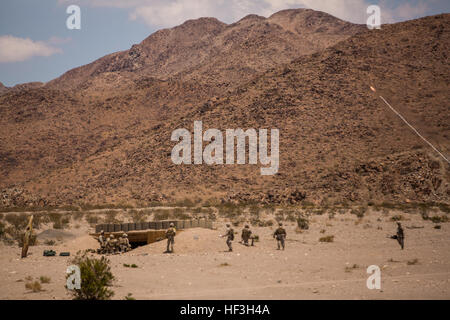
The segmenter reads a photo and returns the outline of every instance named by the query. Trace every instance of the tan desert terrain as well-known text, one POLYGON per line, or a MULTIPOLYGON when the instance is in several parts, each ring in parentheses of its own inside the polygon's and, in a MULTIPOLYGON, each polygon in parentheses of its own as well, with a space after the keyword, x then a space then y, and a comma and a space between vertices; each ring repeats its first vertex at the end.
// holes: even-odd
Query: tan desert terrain
MULTIPOLYGON (((428 220, 423 220, 420 214, 395 212, 383 213, 370 210, 361 219, 350 213, 336 214, 333 218, 326 214, 311 216, 308 230, 298 231, 296 222, 285 222, 288 235, 285 252, 276 250, 276 242, 271 236, 275 227, 251 227, 261 240, 252 247, 246 247, 239 243, 242 226, 234 227, 236 234, 233 252, 228 253, 224 238, 218 238, 225 228, 224 221, 219 220, 214 223, 216 230, 196 228, 179 232, 175 241, 175 254, 164 254, 166 242, 163 241, 143 246, 121 255, 108 255, 116 281, 112 289, 115 293, 113 299, 123 299, 130 292, 135 299, 450 299, 450 230, 447 223, 441 223, 441 229, 435 229, 436 224, 428 220), (365 271, 369 265, 378 265, 381 270, 381 290, 370 290, 365 286, 368 275, 365 271), (402 216, 402 222, 406 237, 405 250, 401 251, 397 242, 386 237, 395 233, 396 225, 391 217, 402 216), (332 234, 335 241, 329 243, 319 242, 319 238, 332 234), (136 264, 138 268, 127 268, 123 264, 136 264)), ((54 246, 39 245, 30 247, 29 257, 20 259, 20 247, 0 245, 0 299, 71 299, 64 286, 66 269, 72 257, 43 257, 43 249, 52 249, 57 252, 70 251, 72 255, 78 250, 98 248, 97 242, 86 234, 91 231, 87 225, 81 225, 78 229, 71 228, 61 231, 66 235, 54 246), (37 279, 42 276, 51 277, 50 283, 42 285, 43 291, 35 293, 25 289, 26 277, 37 279)))

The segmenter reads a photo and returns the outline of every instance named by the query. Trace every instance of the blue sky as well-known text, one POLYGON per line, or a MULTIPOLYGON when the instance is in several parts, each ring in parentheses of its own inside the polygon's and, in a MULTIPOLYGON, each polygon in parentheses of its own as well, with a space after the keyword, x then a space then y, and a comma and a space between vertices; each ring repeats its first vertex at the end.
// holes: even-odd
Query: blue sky
POLYGON ((391 23, 429 15, 450 12, 450 1, 446 0, 411 1, 397 0, 227 0, 50 0, 3 0, 0 4, 0 82, 7 86, 33 81, 48 81, 75 67, 89 63, 107 54, 126 49, 139 42, 158 29, 175 26, 186 20, 206 16, 213 16, 227 23, 233 22, 250 13, 254 13, 267 16, 281 9, 307 7, 327 12, 345 20, 358 23, 365 23, 367 5, 378 4, 382 9, 382 23, 391 23), (77 4, 81 9, 81 30, 69 30, 66 26, 66 19, 70 16, 65 11, 70 4, 77 4))

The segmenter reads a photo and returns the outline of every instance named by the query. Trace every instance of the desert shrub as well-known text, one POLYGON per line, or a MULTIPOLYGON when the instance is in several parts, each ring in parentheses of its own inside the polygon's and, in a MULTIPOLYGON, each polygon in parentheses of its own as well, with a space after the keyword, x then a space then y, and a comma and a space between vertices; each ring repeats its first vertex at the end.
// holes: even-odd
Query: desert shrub
POLYGON ((97 215, 93 214, 89 214, 86 218, 86 221, 92 226, 98 223, 99 221, 99 217, 97 215))
POLYGON ((28 282, 25 284, 25 288, 34 292, 37 292, 42 291, 42 287, 40 282, 38 281, 31 281, 33 282, 28 282))
POLYGON ((25 214, 8 214, 5 216, 5 220, 10 224, 17 229, 21 230, 26 228, 29 219, 27 215, 25 214))
POLYGON ((415 265, 419 263, 419 261, 416 257, 415 259, 407 261, 407 265, 415 265))
POLYGON ((395 215, 391 217, 391 221, 399 221, 403 220, 403 216, 401 215, 395 215))
POLYGON ((73 214, 73 218, 75 221, 79 221, 83 219, 85 213, 83 212, 76 212, 73 214))
POLYGON ((360 267, 356 264, 351 265, 353 266, 346 266, 345 268, 345 272, 350 272, 355 269, 357 269, 360 267))
POLYGON ((124 297, 124 300, 136 300, 132 295, 132 293, 128 293, 127 296, 124 297))
POLYGON ((180 200, 175 202, 174 206, 179 207, 194 207, 195 205, 195 203, 191 200, 186 198, 182 200, 180 200))
POLYGON ((309 223, 308 219, 302 216, 299 216, 297 219, 297 223, 298 227, 302 230, 308 230, 309 228, 309 223))
POLYGON ((39 281, 40 279, 40 283, 45 284, 50 283, 51 279, 50 277, 44 276, 40 276, 39 281))
POLYGON ((444 215, 442 216, 434 216, 430 218, 429 219, 434 223, 441 223, 448 222, 448 217, 444 215))
MULTIPOLYGON (((115 217, 117 217, 118 212, 114 210, 107 210, 109 211, 105 212, 105 223, 111 223, 111 224, 115 223, 119 223, 119 220, 115 217)), ((139 221, 133 221, 136 222, 141 222, 139 221)), ((131 210, 134 211, 136 210, 131 210)))
POLYGON ((351 209, 350 213, 355 215, 359 218, 363 218, 367 210, 367 207, 363 206, 361 207, 360 207, 356 209, 351 209))
POLYGON ((332 235, 330 236, 325 236, 320 238, 319 241, 322 242, 334 242, 334 236, 332 235))
POLYGON ((167 220, 169 217, 169 212, 166 210, 161 210, 154 213, 154 220, 167 220))
POLYGON ((241 209, 242 211, 241 205, 228 202, 229 203, 224 203, 219 205, 218 208, 220 217, 221 216, 230 219, 237 217, 241 214, 241 209))
POLYGON ((0 222, 0 238, 4 238, 3 237, 5 234, 5 228, 6 228, 4 223, 2 222, 0 222))
MULTIPOLYGON (((25 232, 19 232, 15 235, 14 240, 16 240, 18 243, 19 247, 23 247, 24 241, 25 232)), ((37 237, 34 233, 30 236, 29 243, 28 241, 29 246, 33 246, 37 245, 38 241, 37 242, 37 237)))
POLYGON ((139 267, 135 264, 123 264, 124 267, 131 268, 137 268, 139 267))
POLYGON ((181 210, 182 211, 178 211, 175 209, 173 213, 173 217, 176 219, 181 220, 187 220, 191 218, 189 214, 186 213, 181 210))
POLYGON ((48 246, 52 246, 56 244, 56 241, 51 239, 48 239, 44 241, 44 244, 48 246))
MULTIPOLYGON (((114 294, 114 292, 108 288, 113 284, 114 277, 111 271, 110 262, 108 259, 103 256, 99 259, 89 257, 85 254, 79 254, 72 260, 72 264, 76 265, 80 268, 81 278, 81 289, 70 290, 75 300, 109 300, 114 294)), ((66 276, 69 278, 70 274, 66 276)))
POLYGON ((443 203, 439 203, 438 206, 441 211, 448 214, 450 213, 450 205, 443 203))

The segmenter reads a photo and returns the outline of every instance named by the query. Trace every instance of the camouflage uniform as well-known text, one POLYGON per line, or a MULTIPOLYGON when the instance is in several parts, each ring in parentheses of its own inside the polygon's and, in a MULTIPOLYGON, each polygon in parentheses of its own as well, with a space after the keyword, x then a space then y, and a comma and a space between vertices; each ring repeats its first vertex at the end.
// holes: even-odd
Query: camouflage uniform
POLYGON ((249 226, 247 224, 243 230, 241 235, 242 241, 244 245, 249 246, 249 239, 253 240, 252 241, 251 245, 253 246, 254 244, 254 238, 252 235, 252 231, 251 231, 249 226))
POLYGON ((130 250, 131 248, 128 237, 126 233, 123 233, 121 238, 119 240, 120 251, 122 252, 126 252, 130 250))
POLYGON ((107 252, 110 253, 115 254, 117 252, 118 248, 118 241, 115 239, 113 234, 110 234, 110 235, 107 241, 107 252))
POLYGON ((112 242, 110 237, 107 237, 105 244, 105 253, 108 253, 109 254, 113 252, 112 242))
POLYGON ((273 237, 277 239, 277 246, 279 251, 280 249, 280 244, 283 250, 285 249, 285 245, 286 231, 282 226, 282 223, 279 223, 279 226, 275 231, 273 235, 273 237))
POLYGON ((176 234, 176 230, 173 223, 171 223, 168 230, 166 232, 167 244, 167 248, 166 252, 173 252, 174 240, 174 238, 176 234))
POLYGON ((229 249, 229 251, 233 251, 232 248, 232 242, 234 239, 234 231, 231 227, 230 224, 226 224, 227 228, 226 232, 224 236, 228 237, 227 238, 226 243, 229 249))
POLYGON ((400 222, 397 222, 397 235, 396 233, 397 241, 398 241, 400 245, 402 250, 404 249, 404 231, 402 227, 400 222))
POLYGON ((106 249, 106 241, 104 233, 104 231, 102 230, 99 235, 98 239, 100 246, 99 250, 98 248, 98 253, 102 253, 101 254, 105 253, 106 249))

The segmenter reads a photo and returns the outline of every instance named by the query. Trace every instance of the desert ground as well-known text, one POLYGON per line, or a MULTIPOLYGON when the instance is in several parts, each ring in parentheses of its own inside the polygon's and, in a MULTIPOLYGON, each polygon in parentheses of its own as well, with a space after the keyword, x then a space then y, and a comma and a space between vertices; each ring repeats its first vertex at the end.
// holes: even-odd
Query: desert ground
MULTIPOLYGON (((271 236, 277 225, 261 227, 252 226, 253 233, 260 236, 254 247, 247 247, 239 243, 241 230, 245 222, 233 227, 237 233, 233 245, 234 251, 228 253, 224 238, 219 237, 225 230, 226 218, 217 218, 212 229, 195 228, 179 231, 175 240, 175 253, 164 254, 166 242, 162 241, 139 247, 127 253, 107 256, 111 263, 113 276, 117 277, 112 288, 115 293, 113 299, 123 299, 129 294, 136 299, 450 299, 450 229, 448 223, 435 223, 430 220, 424 220, 420 214, 412 213, 374 211, 369 209, 362 218, 348 212, 333 215, 325 214, 309 216, 309 230, 300 230, 295 221, 284 221, 287 233, 286 251, 276 251, 276 242, 271 236), (377 265, 381 270, 381 289, 369 290, 365 284, 369 275, 366 270, 369 265, 377 265), (389 239, 396 231, 395 219, 401 219, 406 238, 405 249, 401 250, 396 240, 389 239), (334 236, 334 241, 322 243, 319 239, 328 236, 334 236), (124 267, 135 263, 137 268, 124 267)), ((0 299, 72 299, 65 287, 65 273, 73 256, 79 250, 98 248, 97 241, 88 234, 93 231, 92 226, 80 220, 75 226, 72 222, 67 229, 59 230, 44 227, 35 231, 38 236, 38 244, 30 247, 28 258, 20 259, 20 248, 16 245, 0 244, 0 299), (50 278, 50 283, 42 283, 42 290, 38 292, 26 289, 25 284, 30 281, 38 280, 42 276, 50 278), (43 252, 46 248, 57 251, 57 256, 44 258, 43 252), (71 251, 71 257, 58 256, 61 251, 71 251), (50 238, 58 239, 53 246, 45 245, 50 238)))

